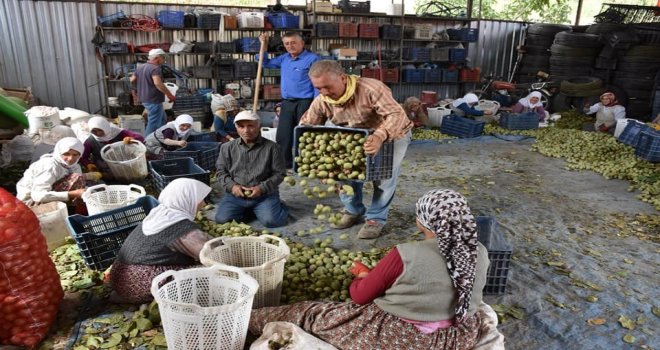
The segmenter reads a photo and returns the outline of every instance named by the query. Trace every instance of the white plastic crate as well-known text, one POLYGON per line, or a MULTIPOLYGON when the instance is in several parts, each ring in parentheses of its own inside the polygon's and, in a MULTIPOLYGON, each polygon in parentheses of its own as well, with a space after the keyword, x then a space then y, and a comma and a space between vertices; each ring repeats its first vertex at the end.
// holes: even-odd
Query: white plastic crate
POLYGON ((434 33, 434 29, 433 25, 429 24, 415 24, 414 26, 415 30, 414 35, 414 39, 431 40, 434 33))
POLYGON ((264 28, 264 14, 259 12, 242 12, 237 16, 238 20, 238 28, 264 28))
POLYGON ((200 253, 200 260, 203 265, 210 266, 221 264, 237 267, 255 279, 259 284, 259 289, 254 299, 254 308, 269 306, 279 306, 284 270, 284 266, 290 254, 290 250, 287 244, 280 238, 270 235, 262 235, 258 237, 219 237, 206 242, 200 253))
POLYGON ((277 128, 262 127, 261 130, 261 136, 274 142, 276 142, 276 138, 277 128))
POLYGON ((137 133, 144 136, 145 130, 145 123, 142 115, 119 115, 120 123, 120 127, 137 133))
POLYGON ((216 265, 211 267, 193 268, 177 271, 168 270, 152 279, 151 292, 158 305, 168 349, 181 350, 244 350, 253 300, 259 286, 256 280, 237 268, 229 266, 216 265))
POLYGON ((82 196, 82 199, 85 203, 88 211, 88 215, 94 215, 133 204, 141 197, 146 195, 145 189, 142 187, 134 184, 126 185, 111 185, 99 184, 86 189, 82 196))

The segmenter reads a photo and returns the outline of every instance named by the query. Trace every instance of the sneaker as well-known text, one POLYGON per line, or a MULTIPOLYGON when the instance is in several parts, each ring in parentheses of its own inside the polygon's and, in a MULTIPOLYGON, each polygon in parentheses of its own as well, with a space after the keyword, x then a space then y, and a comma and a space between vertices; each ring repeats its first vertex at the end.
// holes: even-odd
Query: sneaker
POLYGON ((379 237, 384 227, 384 225, 376 221, 372 220, 367 220, 358 233, 358 238, 363 239, 374 239, 379 237))
POLYGON ((333 228, 338 229, 345 229, 353 226, 359 222, 361 216, 359 215, 350 214, 347 210, 341 210, 342 214, 343 214, 340 220, 334 224, 329 225, 333 228))

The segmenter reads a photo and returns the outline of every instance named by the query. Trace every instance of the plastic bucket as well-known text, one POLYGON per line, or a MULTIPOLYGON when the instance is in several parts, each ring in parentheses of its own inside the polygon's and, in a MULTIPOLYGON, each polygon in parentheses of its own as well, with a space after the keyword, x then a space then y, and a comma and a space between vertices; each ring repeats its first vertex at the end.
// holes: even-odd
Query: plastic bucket
POLYGON ((101 157, 106 162, 112 173, 117 181, 128 183, 141 180, 147 177, 148 173, 146 158, 146 149, 145 145, 138 141, 132 141, 128 144, 124 144, 122 141, 104 146, 101 150, 101 157))
POLYGON ((87 188, 83 194, 81 199, 85 202, 88 211, 88 215, 93 215, 124 207, 135 203, 138 198, 146 195, 144 188, 140 186, 132 184, 128 185, 109 185, 101 184, 87 188))
POLYGON ((65 240, 69 235, 66 222, 68 216, 67 205, 63 202, 56 201, 34 206, 31 209, 36 215, 40 223, 42 233, 46 238, 48 249, 48 251, 51 251, 65 243, 65 240))
POLYGON ((219 237, 206 242, 200 253, 200 260, 203 265, 210 266, 217 264, 222 264, 237 267, 255 279, 259 284, 259 289, 254 299, 254 308, 269 306, 279 306, 285 263, 290 254, 290 249, 282 239, 271 235, 262 235, 258 237, 219 237))
MULTIPOLYGON (((172 95, 176 96, 176 94, 179 88, 176 84, 170 82, 166 82, 165 85, 172 95)), ((173 106, 174 102, 172 102, 166 97, 164 102, 163 103, 163 108, 167 110, 167 109, 171 109, 173 106)))
POLYGON ((432 127, 439 127, 441 126, 443 117, 450 114, 451 113, 451 109, 443 107, 431 107, 427 108, 427 110, 428 115, 429 119, 429 126, 432 127))
POLYGON ((259 287, 257 281, 239 269, 229 266, 216 265, 211 267, 194 268, 177 271, 167 271, 157 276, 152 280, 151 291, 158 305, 168 349, 181 350, 244 350, 245 343, 254 295, 259 287))
POLYGON ((57 107, 41 106, 35 106, 24 112, 26 117, 27 117, 29 126, 28 134, 35 135, 39 133, 39 129, 50 129, 56 125, 61 124, 59 117, 59 110, 57 107))

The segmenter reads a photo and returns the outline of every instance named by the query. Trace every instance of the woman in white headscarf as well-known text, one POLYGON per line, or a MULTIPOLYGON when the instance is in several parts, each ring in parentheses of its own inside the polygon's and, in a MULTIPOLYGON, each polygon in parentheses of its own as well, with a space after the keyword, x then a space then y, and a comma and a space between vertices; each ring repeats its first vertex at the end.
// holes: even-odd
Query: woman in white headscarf
POLYGON ((542 96, 541 92, 537 91, 533 91, 525 97, 520 99, 512 108, 512 113, 524 113, 531 112, 536 113, 539 119, 539 122, 543 122, 546 118, 546 112, 543 105, 541 101, 542 96))
POLYGON ((106 145, 122 141, 128 143, 133 140, 144 142, 144 138, 139 134, 129 130, 120 128, 117 126, 108 122, 106 118, 97 116, 90 119, 87 124, 91 134, 84 143, 84 150, 80 162, 81 166, 86 168, 89 171, 100 171, 105 179, 112 179, 113 177, 110 169, 101 156, 101 149, 106 145))
POLYGON ((187 114, 183 114, 178 116, 175 120, 166 124, 147 136, 146 141, 147 152, 151 159, 155 159, 162 158, 163 152, 166 151, 172 151, 187 145, 187 140, 190 134, 193 122, 193 117, 187 114))
POLYGON ((473 117, 478 116, 489 115, 493 112, 489 110, 485 111, 478 110, 473 108, 479 101, 478 96, 472 93, 468 93, 461 98, 455 100, 449 105, 451 109, 453 114, 463 117, 473 117))
POLYGON ((481 303, 489 262, 487 249, 479 242, 476 223, 465 198, 458 192, 451 190, 432 190, 419 199, 416 206, 416 226, 424 235, 424 241, 398 244, 371 270, 356 259, 350 271, 355 277, 349 288, 352 301, 343 303, 310 301, 277 307, 268 307, 252 310, 249 329, 254 335, 260 334, 268 322, 281 321, 294 323, 313 335, 340 349, 368 350, 397 348, 394 344, 405 344, 405 349, 472 349, 478 340, 482 319, 476 310, 481 303))
POLYGON ((596 120, 593 126, 589 126, 584 130, 606 132, 614 135, 614 133, 618 119, 619 120, 625 119, 626 115, 626 108, 620 104, 616 96, 613 92, 607 91, 600 96, 600 102, 597 103, 589 107, 584 109, 584 112, 589 115, 596 113, 596 120))
POLYGON ((44 154, 50 153, 54 150, 54 145, 60 140, 65 137, 76 137, 75 133, 71 127, 64 125, 56 125, 48 131, 48 133, 42 137, 39 143, 35 145, 35 149, 32 158, 31 163, 34 163, 40 159, 44 154))
POLYGON ((53 153, 44 155, 37 161, 31 164, 25 172, 23 177, 17 184, 17 198, 29 205, 40 204, 54 201, 71 202, 80 198, 85 189, 85 180, 97 177, 98 173, 92 173, 82 174, 78 161, 83 151, 83 145, 76 137, 64 137, 55 144, 53 153))
POLYGON ((149 212, 143 221, 132 231, 123 244, 117 258, 114 262, 111 271, 110 277, 116 301, 135 303, 142 303, 147 302, 151 299, 150 288, 152 279, 159 274, 168 270, 180 270, 198 264, 199 254, 205 242, 211 238, 194 223, 196 213, 205 204, 204 199, 211 191, 210 187, 200 181, 186 178, 179 178, 174 180, 164 188, 158 199, 160 204, 149 212))

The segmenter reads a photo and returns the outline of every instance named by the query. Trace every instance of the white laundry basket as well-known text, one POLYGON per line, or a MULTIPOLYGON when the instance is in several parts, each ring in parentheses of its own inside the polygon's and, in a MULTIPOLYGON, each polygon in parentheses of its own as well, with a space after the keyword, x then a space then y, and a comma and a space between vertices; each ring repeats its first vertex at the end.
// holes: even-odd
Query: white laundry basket
POLYGON ((122 141, 104 146, 101 150, 101 157, 107 164, 115 178, 116 181, 128 183, 141 180, 147 177, 148 173, 146 158, 146 146, 140 142, 134 140, 125 145, 122 141))
POLYGON ((141 197, 146 195, 145 189, 142 187, 134 184, 126 185, 109 185, 101 184, 87 188, 83 194, 82 199, 85 203, 88 211, 88 215, 93 215, 133 204, 141 197))
POLYGON ((219 237, 206 242, 200 253, 200 262, 206 266, 212 266, 216 264, 223 264, 240 268, 258 281, 260 287, 254 302, 254 309, 266 306, 278 306, 280 300, 284 270, 284 266, 290 254, 290 249, 283 239, 270 235, 262 235, 257 237, 219 237))
POLYGON ((231 266, 216 265, 211 267, 194 268, 176 271, 167 271, 152 279, 151 292, 158 304, 168 348, 176 350, 243 350, 245 343, 254 295, 259 287, 257 281, 239 269, 231 266))

